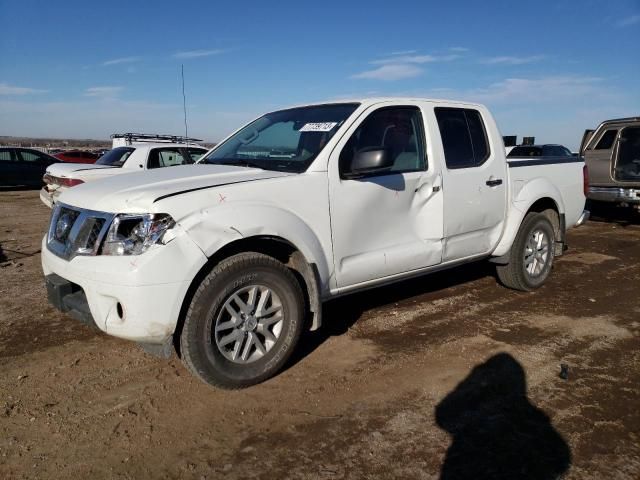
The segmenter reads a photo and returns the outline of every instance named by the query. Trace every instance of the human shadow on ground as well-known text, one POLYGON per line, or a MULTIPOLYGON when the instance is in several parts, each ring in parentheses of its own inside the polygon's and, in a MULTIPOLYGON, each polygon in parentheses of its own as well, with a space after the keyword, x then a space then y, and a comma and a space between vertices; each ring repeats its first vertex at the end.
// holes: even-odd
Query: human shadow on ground
POLYGON ((527 397, 525 372, 520 364, 508 353, 500 353, 474 368, 470 374, 436 406, 435 416, 438 426, 452 435, 452 443, 447 452, 441 471, 440 480, 499 479, 555 480, 568 470, 571 463, 571 452, 569 446, 553 426, 545 413, 530 403, 527 397))
POLYGON ((0 245, 0 263, 5 263, 3 262, 7 261, 7 258, 5 254, 1 244, 0 245))

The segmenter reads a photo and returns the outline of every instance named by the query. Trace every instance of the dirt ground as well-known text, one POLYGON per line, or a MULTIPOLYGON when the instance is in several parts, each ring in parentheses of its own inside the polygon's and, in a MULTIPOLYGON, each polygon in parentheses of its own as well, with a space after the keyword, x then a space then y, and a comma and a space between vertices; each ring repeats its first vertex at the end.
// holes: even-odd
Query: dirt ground
POLYGON ((570 251, 558 260, 548 285, 533 293, 518 293, 498 286, 490 266, 481 263, 336 300, 326 305, 324 328, 307 336, 295 359, 284 372, 264 384, 241 391, 212 390, 189 375, 177 357, 161 361, 142 352, 136 345, 92 331, 48 306, 40 270, 40 241, 50 214, 33 191, 0 191, 0 478, 137 478, 348 479, 379 478, 428 479, 486 478, 575 479, 639 479, 640 470, 640 220, 613 210, 613 219, 593 221, 569 234, 570 251), (560 378, 561 364, 566 364, 567 379, 560 378))

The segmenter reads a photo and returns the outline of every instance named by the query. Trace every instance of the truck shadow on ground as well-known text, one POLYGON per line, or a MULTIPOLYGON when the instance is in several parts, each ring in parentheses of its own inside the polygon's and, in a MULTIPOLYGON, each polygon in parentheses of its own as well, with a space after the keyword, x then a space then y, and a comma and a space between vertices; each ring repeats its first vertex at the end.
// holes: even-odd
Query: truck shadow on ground
POLYGON ((601 202, 588 202, 586 208, 591 212, 590 220, 595 222, 614 223, 624 227, 634 225, 640 225, 640 212, 632 207, 621 207, 614 204, 609 204, 601 202))
POLYGON ((545 413, 530 403, 527 397, 525 371, 516 359, 506 353, 499 353, 478 366, 450 393, 435 407, 436 424, 451 435, 452 441, 441 469, 440 480, 469 479, 527 479, 536 480, 557 479, 570 468, 571 452, 569 446, 553 426, 545 413))
POLYGON ((417 296, 430 295, 423 301, 431 301, 446 296, 450 292, 445 292, 448 288, 488 277, 495 278, 495 266, 487 262, 476 262, 397 283, 390 285, 352 294, 326 302, 323 306, 322 328, 314 332, 304 332, 299 345, 284 369, 288 369, 313 352, 330 337, 343 335, 360 319, 364 312, 376 308, 410 299, 417 296))

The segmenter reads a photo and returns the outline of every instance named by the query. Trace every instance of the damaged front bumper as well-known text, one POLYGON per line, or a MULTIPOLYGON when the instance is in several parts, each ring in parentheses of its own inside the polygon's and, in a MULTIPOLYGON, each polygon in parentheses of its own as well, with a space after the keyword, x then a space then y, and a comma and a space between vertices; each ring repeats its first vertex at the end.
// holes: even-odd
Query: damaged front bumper
POLYGON ((46 283, 49 302, 59 310, 88 325, 94 326, 108 334, 145 344, 164 345, 171 339, 176 327, 182 304, 192 280, 206 262, 206 257, 187 235, 181 235, 165 245, 160 245, 138 256, 77 256, 70 260, 59 257, 48 248, 46 236, 42 244, 42 265, 46 283))

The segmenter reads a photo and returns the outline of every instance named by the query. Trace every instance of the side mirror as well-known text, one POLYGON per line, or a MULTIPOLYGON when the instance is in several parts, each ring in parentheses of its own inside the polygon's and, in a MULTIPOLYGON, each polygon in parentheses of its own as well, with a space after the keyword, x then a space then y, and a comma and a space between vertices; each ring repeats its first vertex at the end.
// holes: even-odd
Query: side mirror
POLYGON ((386 148, 376 147, 367 147, 360 150, 354 154, 349 170, 343 173, 343 177, 351 179, 360 177, 369 174, 380 173, 390 169, 393 165, 393 160, 390 150, 386 148))

